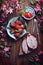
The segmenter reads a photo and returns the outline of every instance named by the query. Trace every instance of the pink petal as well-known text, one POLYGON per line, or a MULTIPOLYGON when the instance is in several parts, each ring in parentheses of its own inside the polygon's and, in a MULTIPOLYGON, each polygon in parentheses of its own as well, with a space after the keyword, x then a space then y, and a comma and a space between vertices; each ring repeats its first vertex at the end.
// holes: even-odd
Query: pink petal
POLYGON ((5 47, 4 50, 4 51, 8 52, 6 51, 9 51, 10 48, 9 47, 5 47))
POLYGON ((13 8, 9 8, 10 15, 12 12, 13 14, 13 8))
POLYGON ((41 52, 38 52, 38 55, 43 54, 43 51, 39 51, 41 52))
POLYGON ((0 24, 1 23, 4 21, 0 20, 0 24))
POLYGON ((40 0, 35 0, 38 2, 40 2, 40 0))
POLYGON ((41 20, 43 20, 43 16, 42 15, 41 20))
POLYGON ((9 56, 6 52, 5 55, 6 57, 10 57, 9 56))
POLYGON ((36 61, 40 61, 37 57, 36 61))
POLYGON ((10 11, 6 9, 6 14, 10 13, 8 12, 10 11))
POLYGON ((33 9, 37 12, 40 11, 36 8, 33 9))
POLYGON ((41 11, 40 5, 38 3, 35 8, 34 8, 36 12, 41 11))
POLYGON ((6 37, 6 34, 2 33, 1 35, 2 37, 6 37))
POLYGON ((1 8, 4 12, 6 9, 6 5, 4 4, 3 3, 1 8))

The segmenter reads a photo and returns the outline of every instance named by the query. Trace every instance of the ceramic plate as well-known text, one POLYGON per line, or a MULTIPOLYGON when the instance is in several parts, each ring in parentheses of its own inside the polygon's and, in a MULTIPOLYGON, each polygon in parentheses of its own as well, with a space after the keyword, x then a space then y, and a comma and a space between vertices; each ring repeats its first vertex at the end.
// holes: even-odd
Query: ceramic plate
MULTIPOLYGON (((12 38, 16 40, 18 39, 13 35, 15 34, 11 34, 10 31, 10 23, 15 21, 19 18, 17 17, 15 17, 11 19, 8 24, 6 28, 8 35, 12 38)), ((26 31, 27 32, 25 28, 24 28, 21 35, 18 37, 21 38, 25 33, 26 35, 26 31)), ((21 17, 22 23, 23 21, 21 17)))

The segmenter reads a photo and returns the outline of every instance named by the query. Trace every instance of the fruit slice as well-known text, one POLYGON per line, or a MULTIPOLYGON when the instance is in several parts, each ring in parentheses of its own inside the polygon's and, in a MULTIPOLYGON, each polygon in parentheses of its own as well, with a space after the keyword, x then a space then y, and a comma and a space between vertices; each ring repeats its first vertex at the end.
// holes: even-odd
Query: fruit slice
POLYGON ((15 22, 11 22, 11 26, 14 27, 16 26, 16 23, 15 22))
POLYGON ((33 49, 33 50, 37 48, 37 42, 36 38, 32 35, 28 36, 27 37, 27 44, 29 48, 33 49))
POLYGON ((24 29, 24 25, 22 23, 21 28, 24 29))
POLYGON ((20 25, 16 24, 15 28, 18 29, 20 28, 20 25))
POLYGON ((24 29, 24 25, 20 25, 16 24, 15 28, 18 29, 24 29))
POLYGON ((17 21, 18 26, 19 25, 22 25, 22 22, 21 21, 17 21))
POLYGON ((20 33, 21 32, 24 30, 21 28, 18 29, 20 33))
POLYGON ((28 51, 28 47, 26 43, 26 39, 24 39, 22 43, 22 49, 25 54, 26 54, 30 51, 28 51))

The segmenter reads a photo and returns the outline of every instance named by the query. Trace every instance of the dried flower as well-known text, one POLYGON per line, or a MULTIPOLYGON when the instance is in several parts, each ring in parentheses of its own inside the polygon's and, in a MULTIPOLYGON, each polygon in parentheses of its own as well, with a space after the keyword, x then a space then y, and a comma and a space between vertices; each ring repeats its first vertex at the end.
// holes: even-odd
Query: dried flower
POLYGON ((39 51, 38 54, 39 55, 41 55, 42 54, 43 56, 43 51, 39 51))
POLYGON ((5 47, 4 50, 6 52, 10 50, 10 47, 5 47))
POLYGON ((37 4, 35 8, 34 8, 36 12, 41 11, 41 8, 39 4, 37 4))
POLYGON ((6 34, 2 33, 1 35, 2 37, 6 37, 6 34))

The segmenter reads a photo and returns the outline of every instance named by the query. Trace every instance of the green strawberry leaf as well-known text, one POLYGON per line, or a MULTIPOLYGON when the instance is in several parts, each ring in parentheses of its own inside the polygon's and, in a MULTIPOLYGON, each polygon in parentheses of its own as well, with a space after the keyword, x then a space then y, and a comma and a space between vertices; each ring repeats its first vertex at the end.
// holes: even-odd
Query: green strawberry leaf
POLYGON ((0 49, 1 47, 3 50, 4 46, 2 45, 0 45, 0 49))
POLYGON ((26 9, 25 7, 22 11, 22 14, 23 16, 26 11, 26 9))
POLYGON ((4 46, 7 46, 7 42, 5 42, 4 46))

